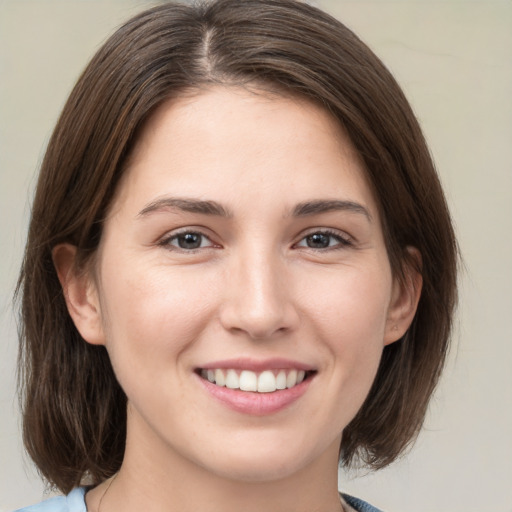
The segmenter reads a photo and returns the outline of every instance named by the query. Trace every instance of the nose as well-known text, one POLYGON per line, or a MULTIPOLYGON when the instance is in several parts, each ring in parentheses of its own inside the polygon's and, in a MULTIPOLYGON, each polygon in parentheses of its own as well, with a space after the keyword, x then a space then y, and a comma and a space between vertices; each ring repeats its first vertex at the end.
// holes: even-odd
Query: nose
POLYGON ((276 255, 267 254, 260 249, 259 251, 247 251, 251 253, 235 257, 229 270, 225 291, 225 299, 220 311, 220 320, 224 328, 232 332, 244 333, 252 339, 267 339, 277 334, 294 330, 299 322, 299 316, 293 300, 293 282, 285 267, 285 263, 276 255))

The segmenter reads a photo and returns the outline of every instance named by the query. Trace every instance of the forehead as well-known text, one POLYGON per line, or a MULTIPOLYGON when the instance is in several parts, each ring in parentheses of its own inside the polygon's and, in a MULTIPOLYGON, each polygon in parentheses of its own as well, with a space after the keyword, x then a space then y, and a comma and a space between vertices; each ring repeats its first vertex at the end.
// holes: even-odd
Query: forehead
POLYGON ((373 208, 373 199, 366 181, 366 174, 359 155, 337 120, 325 110, 312 102, 294 96, 288 97, 262 90, 250 90, 234 87, 215 87, 170 100, 160 106, 145 124, 132 151, 121 185, 121 196, 131 195, 153 197, 165 193, 192 195, 225 195, 227 187, 237 189, 238 199, 258 203, 259 194, 280 191, 281 195, 273 194, 275 200, 285 201, 295 195, 326 196, 337 199, 346 194, 359 196, 373 208))

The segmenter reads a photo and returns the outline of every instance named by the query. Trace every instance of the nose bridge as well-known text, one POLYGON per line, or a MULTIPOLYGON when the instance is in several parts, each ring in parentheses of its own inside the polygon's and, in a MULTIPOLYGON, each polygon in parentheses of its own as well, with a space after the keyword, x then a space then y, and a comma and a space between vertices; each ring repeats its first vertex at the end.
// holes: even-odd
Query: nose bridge
POLYGON ((251 243, 239 248, 233 255, 230 267, 229 288, 223 310, 223 325, 230 330, 244 331, 252 338, 258 339, 270 337, 276 332, 291 329, 297 320, 289 290, 285 284, 286 278, 286 270, 285 263, 277 250, 268 243, 257 244, 251 243))

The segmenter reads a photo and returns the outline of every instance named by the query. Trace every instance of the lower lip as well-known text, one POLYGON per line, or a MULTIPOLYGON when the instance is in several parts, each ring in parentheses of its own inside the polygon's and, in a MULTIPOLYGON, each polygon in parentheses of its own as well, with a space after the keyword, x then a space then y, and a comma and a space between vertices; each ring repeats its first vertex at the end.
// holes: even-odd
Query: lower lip
POLYGON ((286 408, 299 399, 307 390, 313 377, 308 378, 299 384, 291 388, 268 393, 249 392, 218 386, 199 376, 197 376, 206 391, 217 400, 232 410, 245 414, 257 416, 262 416, 276 413, 286 408))

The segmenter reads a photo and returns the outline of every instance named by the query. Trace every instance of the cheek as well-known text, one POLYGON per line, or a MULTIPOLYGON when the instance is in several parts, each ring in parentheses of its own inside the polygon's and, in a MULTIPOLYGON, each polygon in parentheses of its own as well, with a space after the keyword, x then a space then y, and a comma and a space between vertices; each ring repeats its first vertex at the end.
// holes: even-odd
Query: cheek
POLYGON ((370 271, 360 271, 356 269, 343 269, 337 272, 333 272, 316 286, 318 293, 312 293, 309 286, 309 293, 303 293, 302 305, 306 315, 315 320, 318 329, 327 334, 328 339, 341 340, 333 346, 341 348, 345 345, 354 344, 363 349, 376 343, 382 346, 391 293, 391 278, 384 272, 380 270, 370 271))
POLYGON ((103 321, 106 332, 106 345, 113 365, 120 380, 126 368, 132 373, 136 368, 139 375, 152 372, 159 367, 174 367, 179 354, 199 336, 210 316, 213 300, 210 286, 203 286, 200 279, 184 272, 174 272, 168 268, 138 268, 134 265, 125 265, 118 261, 115 272, 105 268, 102 284, 102 303, 103 321))
POLYGON ((391 280, 385 272, 358 272, 354 271, 338 272, 337 278, 332 278, 324 293, 310 294, 304 304, 303 317, 312 319, 313 323, 311 331, 316 339, 320 340, 319 348, 327 351, 325 360, 329 362, 324 369, 329 373, 332 384, 333 400, 345 405, 334 413, 342 416, 340 424, 346 424, 357 412, 367 395, 376 375, 384 346, 384 338, 391 286, 391 280))

